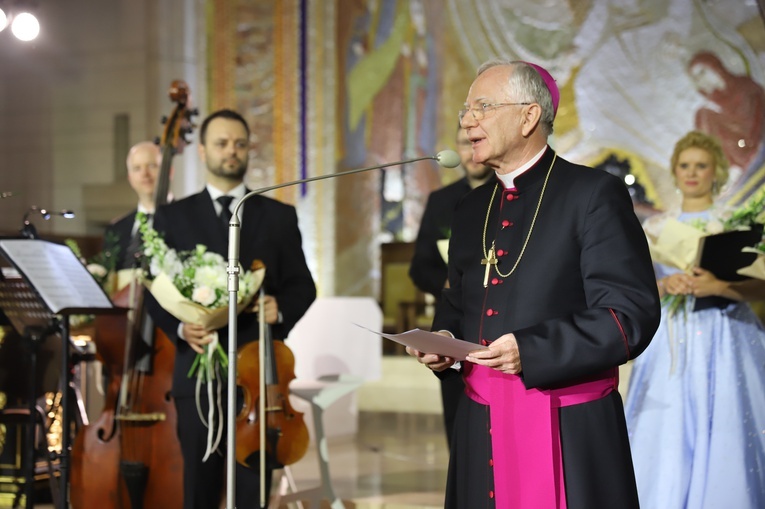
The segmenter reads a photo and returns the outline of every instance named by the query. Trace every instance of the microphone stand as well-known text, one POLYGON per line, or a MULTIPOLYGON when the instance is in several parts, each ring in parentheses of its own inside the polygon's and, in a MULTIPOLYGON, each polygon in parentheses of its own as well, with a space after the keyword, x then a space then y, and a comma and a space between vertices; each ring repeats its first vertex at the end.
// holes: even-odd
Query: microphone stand
MULTIPOLYGON (((436 161, 442 166, 452 168, 458 166, 460 162, 459 156, 453 151, 445 150, 435 155, 416 158, 297 180, 266 187, 249 192, 238 201, 234 209, 229 225, 228 266, 227 265, 229 301, 228 326, 228 385, 226 474, 227 478, 226 499, 226 509, 235 509, 235 496, 236 490, 235 479, 236 457, 235 444, 235 421, 237 354, 237 306, 239 286, 239 261, 241 224, 239 218, 239 211, 245 201, 254 196, 285 187, 378 169, 431 159, 436 161)), ((265 491, 263 484, 265 472, 261 471, 260 507, 265 507, 265 491)), ((265 405, 265 387, 260 383, 260 405, 265 405)), ((260 444, 261 466, 265 453, 264 444, 260 444)), ((264 373, 262 364, 264 360, 262 355, 259 360, 261 364, 260 373, 264 373)), ((261 435, 266 423, 260 421, 261 435)))
MULTIPOLYGON (((44 220, 49 220, 52 214, 66 218, 74 218, 75 216, 73 211, 65 209, 61 211, 50 211, 44 208, 40 208, 33 204, 26 212, 23 217, 23 225, 19 232, 25 239, 40 239, 36 228, 29 219, 30 212, 39 212, 41 216, 44 220)), ((0 197, 5 198, 9 196, 13 196, 13 193, 9 192, 7 193, 2 193, 0 197)))

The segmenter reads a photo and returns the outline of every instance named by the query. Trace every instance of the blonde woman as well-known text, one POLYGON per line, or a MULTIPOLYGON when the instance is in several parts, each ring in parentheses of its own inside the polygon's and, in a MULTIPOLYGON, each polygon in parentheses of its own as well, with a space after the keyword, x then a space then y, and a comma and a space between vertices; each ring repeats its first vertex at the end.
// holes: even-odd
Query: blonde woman
MULTIPOLYGON (((685 307, 672 314, 664 304, 659 330, 645 352, 634 361, 625 408, 641 506, 646 508, 677 509, 704 509, 721 508, 752 509, 765 507, 765 329, 745 301, 765 298, 765 282, 758 280, 732 282, 720 280, 710 272, 696 267, 690 275, 656 262, 655 269, 659 295, 687 295, 685 307), (693 312, 693 301, 708 297, 724 297, 717 306, 693 312)), ((668 217, 697 225, 721 221, 722 212, 713 200, 728 178, 728 164, 717 139, 699 132, 690 132, 676 143, 671 161, 672 176, 682 197, 680 209, 648 219, 644 226, 650 241, 655 241, 668 217)))

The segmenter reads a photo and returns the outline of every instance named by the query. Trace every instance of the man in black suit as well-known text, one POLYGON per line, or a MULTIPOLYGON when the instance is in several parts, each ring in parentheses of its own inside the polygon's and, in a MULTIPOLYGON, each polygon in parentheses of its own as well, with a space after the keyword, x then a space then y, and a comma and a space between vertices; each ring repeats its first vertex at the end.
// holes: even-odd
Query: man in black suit
MULTIPOLYGON (((414 255, 409 270, 410 277, 418 289, 434 296, 436 301, 440 300, 442 291, 447 281, 447 265, 438 248, 438 241, 449 238, 452 219, 457 205, 464 196, 473 189, 486 183, 494 174, 490 167, 472 161, 472 146, 464 130, 458 125, 456 136, 457 149, 465 175, 462 179, 433 192, 429 196, 417 236, 414 255)), ((458 371, 454 371, 441 379, 441 389, 444 423, 448 441, 451 442, 453 424, 459 398, 464 389, 464 383, 458 371)))
MULTIPOLYGON (((244 119, 232 110, 220 110, 207 117, 200 127, 199 154, 207 169, 206 177, 207 185, 201 192, 159 208, 154 219, 154 228, 163 235, 168 246, 180 251, 194 249, 197 244, 207 245, 208 250, 227 256, 228 220, 237 201, 247 193, 243 180, 247 168, 249 147, 249 129, 244 119)), ((265 263, 265 319, 272 329, 273 339, 283 340, 315 299, 315 286, 304 256, 295 208, 258 194, 246 201, 241 209, 241 237, 240 262, 246 271, 257 258, 265 263)), ((156 322, 177 347, 173 377, 173 393, 178 414, 178 433, 184 458, 184 509, 207 509, 219 507, 222 495, 226 452, 214 453, 204 461, 208 431, 198 414, 207 415, 206 402, 201 401, 203 408, 198 409, 195 400, 195 379, 189 378, 188 373, 197 353, 204 353, 204 345, 211 343, 211 331, 190 323, 182 323, 163 310, 152 298, 148 298, 150 311, 156 322)), ((259 473, 257 468, 249 468, 236 464, 236 506, 241 509, 258 507, 259 499, 259 473)), ((256 305, 238 316, 238 346, 258 339, 258 318, 256 305)), ((217 330, 223 349, 227 351, 227 328, 217 330)), ((222 418, 225 422, 226 379, 219 380, 224 401, 222 418)), ((271 469, 266 472, 266 486, 271 487, 271 469)))
POLYGON ((128 182, 138 196, 138 207, 107 226, 104 237, 104 251, 113 253, 116 258, 113 267, 117 270, 134 267, 136 250, 140 247, 139 236, 131 243, 132 239, 137 235, 138 225, 135 220, 137 213, 153 214, 155 205, 155 190, 161 166, 162 155, 158 146, 152 142, 146 141, 135 144, 129 151, 126 161, 128 182))

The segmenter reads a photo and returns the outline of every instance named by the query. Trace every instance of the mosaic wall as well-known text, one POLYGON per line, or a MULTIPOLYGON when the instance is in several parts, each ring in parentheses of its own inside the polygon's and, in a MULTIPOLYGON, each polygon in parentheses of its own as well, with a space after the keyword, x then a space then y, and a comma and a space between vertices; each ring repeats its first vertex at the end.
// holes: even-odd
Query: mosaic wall
MULTIPOLYGON (((661 209, 672 206, 676 197, 666 168, 675 141, 688 131, 696 128, 719 136, 734 167, 721 199, 738 204, 765 182, 765 90, 765 29, 755 1, 695 0, 376 0, 292 1, 208 0, 209 85, 211 106, 231 105, 245 113, 253 128, 253 156, 248 182, 253 186, 429 155, 453 145, 457 114, 479 63, 499 55, 540 63, 553 73, 563 94, 551 144, 566 158, 634 176, 644 206, 661 209)), ((441 171, 429 162, 421 162, 295 188, 275 196, 298 206, 309 258, 322 295, 378 295, 379 242, 413 240, 428 191, 459 177, 459 171, 441 171)))

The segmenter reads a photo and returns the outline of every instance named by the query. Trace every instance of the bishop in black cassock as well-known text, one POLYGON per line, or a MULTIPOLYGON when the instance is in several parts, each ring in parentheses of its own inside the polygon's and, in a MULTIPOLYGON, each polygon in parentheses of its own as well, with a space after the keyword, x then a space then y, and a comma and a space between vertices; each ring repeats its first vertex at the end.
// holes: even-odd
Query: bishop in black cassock
MULTIPOLYGON (((497 169, 497 179, 465 196, 454 215, 449 254, 449 282, 432 327, 484 347, 458 366, 468 387, 457 411, 446 496, 446 508, 547 509, 565 507, 569 509, 637 508, 638 501, 621 398, 616 390, 619 365, 643 352, 659 323, 659 301, 647 245, 624 184, 607 173, 564 161, 546 144, 558 102, 558 89, 546 70, 526 63, 494 62, 483 66, 471 89, 460 120, 473 144, 474 159, 497 169)), ((452 358, 410 351, 442 377, 456 366, 452 358)))

